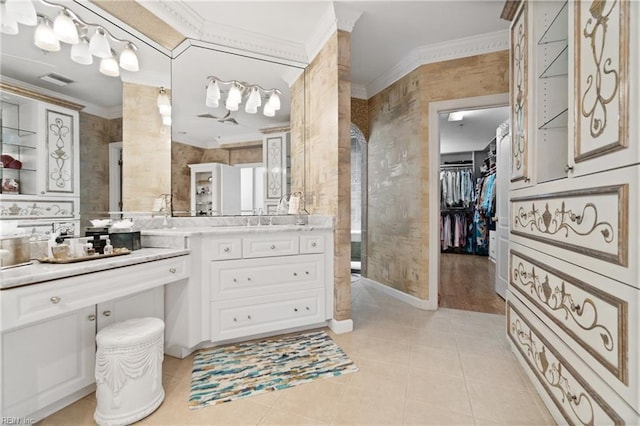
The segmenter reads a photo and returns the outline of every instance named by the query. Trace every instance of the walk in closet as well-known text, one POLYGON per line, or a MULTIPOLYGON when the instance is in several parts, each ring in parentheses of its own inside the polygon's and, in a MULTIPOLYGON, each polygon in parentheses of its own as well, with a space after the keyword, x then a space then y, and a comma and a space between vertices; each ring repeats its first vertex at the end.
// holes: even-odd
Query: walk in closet
POLYGON ((495 259, 492 243, 496 226, 496 128, 508 119, 508 107, 462 111, 463 119, 456 121, 450 119, 456 115, 452 113, 440 114, 440 162, 439 181, 440 205, 440 307, 446 307, 496 313, 504 313, 503 301, 494 291, 495 259))

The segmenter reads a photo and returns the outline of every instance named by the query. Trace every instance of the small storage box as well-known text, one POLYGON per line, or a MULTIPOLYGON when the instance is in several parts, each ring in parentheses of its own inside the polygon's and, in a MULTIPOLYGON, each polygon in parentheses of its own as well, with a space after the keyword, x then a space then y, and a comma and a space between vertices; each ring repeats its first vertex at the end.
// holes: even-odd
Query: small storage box
POLYGON ((126 248, 130 250, 137 250, 141 248, 141 237, 140 231, 127 231, 125 232, 110 232, 109 237, 110 241, 113 248, 126 248))

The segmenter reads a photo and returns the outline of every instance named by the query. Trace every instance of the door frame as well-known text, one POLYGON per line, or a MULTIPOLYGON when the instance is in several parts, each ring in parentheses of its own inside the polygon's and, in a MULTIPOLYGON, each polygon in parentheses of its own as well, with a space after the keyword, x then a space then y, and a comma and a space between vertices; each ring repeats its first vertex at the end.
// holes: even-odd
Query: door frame
POLYGON ((121 153, 123 149, 123 142, 113 142, 108 144, 109 166, 109 210, 110 214, 117 214, 122 211, 122 210, 118 203, 122 200, 121 187, 121 167, 118 163, 122 157, 121 153))
POLYGON ((509 106, 509 92, 498 94, 448 100, 429 103, 429 142, 428 146, 429 160, 428 164, 429 200, 428 204, 429 212, 429 222, 428 226, 429 234, 428 266, 429 270, 428 301, 428 309, 438 310, 438 290, 440 275, 439 271, 440 255, 440 234, 439 223, 440 201, 439 173, 440 163, 440 139, 439 114, 464 109, 480 109, 505 106, 509 106))

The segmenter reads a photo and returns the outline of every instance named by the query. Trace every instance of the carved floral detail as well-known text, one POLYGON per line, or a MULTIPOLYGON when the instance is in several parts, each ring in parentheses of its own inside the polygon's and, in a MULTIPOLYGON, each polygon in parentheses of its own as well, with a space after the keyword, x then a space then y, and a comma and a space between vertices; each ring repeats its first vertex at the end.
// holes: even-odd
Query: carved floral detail
POLYGON ((571 233, 580 236, 586 236, 598 231, 601 235, 604 243, 612 243, 614 234, 614 227, 608 222, 602 221, 598 221, 598 210, 596 205, 590 202, 585 205, 580 213, 576 213, 571 209, 567 209, 563 200, 560 208, 551 213, 547 202, 544 211, 540 212, 535 202, 531 204, 531 209, 527 211, 523 206, 520 206, 516 214, 514 223, 515 227, 529 228, 530 231, 536 231, 545 234, 554 235, 564 232, 564 235, 567 239, 571 233))
POLYGON ((607 105, 613 101, 617 96, 620 83, 620 75, 614 64, 613 59, 604 55, 608 36, 609 20, 612 13, 618 9, 618 0, 594 0, 589 9, 591 16, 586 22, 583 29, 583 37, 590 42, 591 51, 595 65, 595 72, 587 76, 586 83, 586 89, 582 95, 581 106, 583 116, 590 119, 590 134, 594 139, 602 135, 608 123, 607 105))
POLYGON ((70 136, 70 128, 66 126, 61 118, 55 118, 53 123, 49 125, 49 129, 52 135, 56 138, 55 143, 56 149, 49 154, 55 161, 56 167, 51 170, 49 175, 51 180, 54 182, 57 187, 63 189, 71 179, 71 173, 67 165, 70 155, 65 151, 65 147, 70 144, 68 140, 70 136))
POLYGON ((558 361, 549 360, 546 347, 534 338, 534 334, 531 330, 523 326, 520 320, 516 318, 510 325, 510 335, 516 337, 520 346, 526 350, 526 355, 531 362, 532 367, 536 369, 540 376, 546 381, 548 385, 559 390, 562 396, 562 403, 568 403, 568 405, 578 420, 585 425, 594 425, 594 414, 593 405, 588 394, 583 391, 574 392, 569 379, 565 376, 565 370, 562 364, 558 361))
POLYGON ((49 204, 43 205, 36 202, 32 203, 19 204, 14 202, 13 204, 9 205, 6 203, 0 205, 0 216, 38 216, 42 217, 63 216, 73 216, 72 206, 71 208, 56 204, 49 204))
POLYGON ((535 266, 531 265, 528 271, 523 262, 518 262, 513 271, 513 278, 515 282, 528 289, 530 295, 537 298, 541 302, 553 311, 563 311, 565 321, 572 319, 574 323, 585 331, 598 330, 604 347, 608 351, 614 350, 614 342, 612 334, 606 327, 599 323, 598 313, 598 309, 594 302, 588 297, 581 301, 576 301, 575 297, 566 290, 566 285, 564 280, 562 280, 560 287, 551 285, 549 279, 549 275, 545 273, 543 279, 536 270, 535 266))
POLYGON ((281 178, 282 174, 282 152, 281 139, 267 139, 267 183, 268 198, 279 198, 283 195, 281 178))
POLYGON ((513 72, 514 98, 512 101, 514 128, 512 140, 512 165, 516 171, 520 171, 524 168, 526 147, 525 111, 526 107, 526 42, 525 23, 526 17, 523 17, 517 27, 515 37, 515 43, 513 49, 513 72))

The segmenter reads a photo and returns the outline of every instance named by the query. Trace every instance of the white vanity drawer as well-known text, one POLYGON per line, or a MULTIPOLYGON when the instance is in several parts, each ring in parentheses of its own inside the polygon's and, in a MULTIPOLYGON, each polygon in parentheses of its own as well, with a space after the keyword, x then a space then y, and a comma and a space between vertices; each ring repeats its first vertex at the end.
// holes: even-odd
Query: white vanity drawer
POLYGON ((607 424, 639 424, 640 416, 577 356, 521 303, 508 291, 507 314, 507 333, 517 356, 538 388, 546 393, 563 418, 556 418, 557 423, 602 425, 607 424))
POLYGON ((211 341, 219 341, 239 337, 313 324, 324 321, 324 289, 315 289, 302 292, 293 292, 284 294, 245 299, 236 299, 229 301, 211 303, 211 341))
POLYGON ((301 255, 295 257, 252 259, 247 259, 225 262, 211 262, 210 266, 211 286, 211 301, 217 301, 237 298, 251 297, 320 287, 324 287, 323 255, 301 255))
POLYGON ((640 404, 638 390, 640 378, 639 365, 640 355, 637 351, 640 319, 638 309, 640 293, 637 289, 571 264, 512 242, 510 253, 509 291, 529 308, 575 352, 583 359, 621 395, 635 410, 640 411, 640 404))
POLYGON ((324 235, 314 234, 307 234, 303 235, 300 235, 300 253, 323 253, 325 249, 325 240, 324 235))
POLYGON ((203 239, 203 251, 209 260, 227 260, 238 259, 242 257, 242 240, 238 237, 221 238, 217 237, 214 239, 203 239))
POLYGON ((267 235, 257 235, 245 237, 243 239, 242 249, 244 258, 269 257, 287 255, 296 255, 299 251, 299 243, 297 234, 281 234, 271 233, 267 235))
POLYGON ((49 318, 99 303, 183 279, 189 277, 189 256, 181 256, 128 266, 21 287, 0 291, 0 303, 2 307, 0 331, 5 331, 13 328, 49 318))

